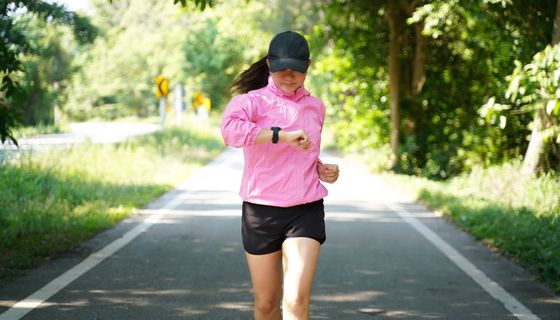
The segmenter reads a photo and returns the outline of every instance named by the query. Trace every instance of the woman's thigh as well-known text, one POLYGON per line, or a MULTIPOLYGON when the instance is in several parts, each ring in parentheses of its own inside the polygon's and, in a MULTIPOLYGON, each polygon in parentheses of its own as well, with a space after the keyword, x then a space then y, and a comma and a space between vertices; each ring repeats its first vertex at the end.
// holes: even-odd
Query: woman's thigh
POLYGON ((282 296, 282 251, 277 251, 272 253, 261 255, 254 255, 246 253, 247 260, 252 282, 256 302, 269 303, 279 303, 282 296))
POLYGON ((284 297, 293 300, 298 300, 302 299, 309 301, 314 275, 316 270, 320 252, 320 243, 316 240, 304 237, 297 237, 295 238, 289 238, 284 241, 282 249, 284 273, 283 288, 284 286, 284 297))

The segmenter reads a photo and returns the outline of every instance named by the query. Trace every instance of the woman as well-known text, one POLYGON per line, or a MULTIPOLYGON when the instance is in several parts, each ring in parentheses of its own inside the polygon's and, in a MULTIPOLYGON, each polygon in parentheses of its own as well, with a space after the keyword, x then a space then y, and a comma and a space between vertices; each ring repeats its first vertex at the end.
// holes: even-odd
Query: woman
POLYGON ((228 146, 243 147, 245 162, 240 194, 243 200, 242 211, 242 235, 255 298, 255 320, 274 319, 309 319, 310 294, 321 245, 326 239, 325 232, 323 199, 328 193, 319 180, 332 183, 337 180, 339 173, 338 165, 322 163, 319 159, 320 141, 325 111, 323 103, 303 88, 307 70, 310 64, 308 43, 303 36, 295 32, 287 31, 276 35, 270 43, 267 56, 255 63, 238 77, 232 87, 241 94, 232 99, 224 112, 221 127, 224 140, 228 146))

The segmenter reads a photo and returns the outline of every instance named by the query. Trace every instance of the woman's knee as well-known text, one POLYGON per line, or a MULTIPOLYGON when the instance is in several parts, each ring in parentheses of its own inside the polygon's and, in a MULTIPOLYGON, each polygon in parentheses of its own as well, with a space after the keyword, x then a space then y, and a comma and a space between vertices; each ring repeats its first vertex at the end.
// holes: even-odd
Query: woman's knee
POLYGON ((260 314, 267 315, 272 314, 276 312, 280 309, 280 299, 255 299, 255 307, 260 314))
POLYGON ((308 315, 309 311, 309 306, 310 302, 309 297, 299 296, 290 296, 288 295, 283 297, 282 305, 284 312, 287 312, 293 315, 302 316, 308 315))

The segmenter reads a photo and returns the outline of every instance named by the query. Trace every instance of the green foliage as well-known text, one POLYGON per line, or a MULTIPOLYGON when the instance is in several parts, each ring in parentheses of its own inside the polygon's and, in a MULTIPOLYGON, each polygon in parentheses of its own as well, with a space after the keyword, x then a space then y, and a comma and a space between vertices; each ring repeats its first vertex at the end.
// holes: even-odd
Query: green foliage
MULTIPOLYGON (((93 28, 88 17, 78 15, 51 1, 19 0, 21 1, 3 1, 0 5, 0 76, 2 80, 0 87, 0 142, 4 143, 8 139, 17 144, 12 134, 12 129, 20 124, 24 115, 27 124, 39 121, 49 121, 53 107, 64 99, 64 86, 59 80, 54 83, 54 91, 50 88, 53 84, 45 80, 39 65, 48 66, 47 61, 35 58, 46 52, 44 47, 40 46, 36 47, 29 43, 27 32, 30 26, 22 24, 21 21, 29 20, 30 16, 35 16, 44 21, 50 26, 61 24, 71 26, 75 38, 80 46, 94 41, 97 35, 97 30, 93 28), (30 61, 23 68, 20 58, 22 54, 26 55, 30 61), (21 89, 18 81, 22 78, 27 81, 26 87, 21 89), (61 97, 53 91, 62 92, 61 97)), ((101 96, 101 103, 107 111, 98 113, 112 117, 123 116, 123 105, 117 103, 107 106, 104 99, 112 99, 112 96, 101 96)), ((215 0, 172 0, 175 4, 179 3, 184 7, 188 7, 189 2, 193 3, 195 7, 203 10, 208 6, 214 5, 215 0)), ((60 47, 58 53, 50 51, 49 54, 55 54, 55 59, 66 59, 67 55, 60 53, 64 50, 60 47)), ((35 34, 42 32, 33 28, 30 32, 35 34)), ((77 114, 84 116, 79 105, 77 114)), ((128 6, 128 3, 121 2, 120 7, 128 6)), ((62 73, 63 79, 67 80, 66 73, 62 73)), ((36 43, 41 44, 41 40, 36 38, 36 43)), ((52 48, 53 43, 45 45, 52 48)), ((134 56, 131 58, 142 58, 142 56, 134 56)), ((103 0, 106 4, 113 1, 103 0)), ((138 39, 142 39, 142 35, 138 35, 138 39)), ((109 13, 108 17, 115 16, 109 13)))
POLYGON ((68 80, 72 72, 71 64, 72 55, 63 43, 68 42, 69 34, 66 30, 48 24, 42 20, 32 18, 27 21, 20 21, 28 28, 27 37, 30 44, 34 48, 34 54, 23 55, 21 58, 23 73, 20 81, 22 93, 26 98, 20 105, 23 112, 23 124, 27 126, 33 125, 54 123, 54 108, 65 102, 68 80))
POLYGON ((420 159, 418 166, 423 174, 434 177, 445 178, 469 169, 476 164, 488 165, 516 158, 526 145, 524 129, 530 120, 527 116, 517 119, 508 130, 500 131, 480 121, 477 114, 478 108, 489 96, 505 92, 508 85, 502 81, 510 71, 515 59, 528 59, 533 53, 546 45, 551 29, 553 8, 550 3, 526 1, 512 3, 506 1, 461 2, 457 1, 433 1, 416 10, 410 22, 424 22, 424 32, 430 39, 429 77, 426 81, 423 95, 427 105, 422 111, 429 122, 425 124, 416 145, 426 156, 427 162, 420 159), (439 172, 435 175, 425 170, 431 161, 439 172), (527 15, 542 18, 536 19, 526 19, 527 15))
MULTIPOLYGON (((216 3, 215 2, 214 0, 190 0, 194 3, 196 7, 200 7, 201 11, 205 9, 208 4, 208 6, 212 6, 216 3)), ((188 3, 187 0, 173 0, 174 2, 174 4, 180 3, 182 6, 187 7, 188 3)))
POLYGON ((504 96, 508 101, 504 103, 497 103, 495 97, 490 98, 479 111, 481 116, 489 123, 498 125, 502 130, 506 129, 506 124, 511 123, 524 114, 532 114, 536 112, 542 112, 546 122, 543 137, 551 147, 548 156, 554 158, 553 163, 560 159, 560 151, 557 146, 560 142, 560 45, 548 46, 543 50, 534 55, 533 60, 524 66, 520 61, 515 61, 515 70, 507 77, 509 84, 504 96))
POLYGON ((25 1, 3 1, 0 8, 0 75, 2 79, 0 87, 0 143, 9 139, 16 142, 12 135, 11 129, 19 124, 23 113, 21 108, 27 99, 26 93, 20 86, 18 72, 25 71, 20 60, 21 54, 32 55, 38 55, 37 49, 29 43, 25 22, 29 16, 34 15, 50 24, 62 24, 71 26, 75 37, 82 43, 91 42, 95 37, 96 31, 91 25, 88 19, 66 10, 61 6, 42 1, 23 0, 25 1))
POLYGON ((185 63, 183 73, 196 77, 199 84, 198 90, 206 92, 214 105, 221 106, 224 104, 229 96, 229 87, 233 80, 237 75, 241 71, 239 67, 244 61, 243 51, 244 47, 239 44, 236 38, 230 36, 225 33, 218 30, 219 17, 209 17, 204 20, 198 18, 191 24, 184 43, 185 63))
POLYGON ((115 145, 89 145, 77 146, 67 150, 55 150, 13 161, 0 167, 0 229, 0 283, 27 269, 33 268, 45 258, 68 249, 127 216, 184 179, 200 166, 216 156, 224 148, 216 127, 210 131, 197 128, 195 123, 189 123, 189 130, 174 128, 115 145))
POLYGON ((144 116, 155 112, 156 99, 153 93, 156 76, 166 68, 165 61, 173 52, 174 46, 169 47, 165 44, 170 43, 168 31, 179 32, 178 28, 170 29, 175 22, 179 20, 178 9, 169 2, 159 2, 133 1, 126 5, 119 3, 110 4, 101 0, 93 3, 96 13, 93 21, 103 33, 92 46, 80 54, 76 59, 76 67, 79 71, 74 76, 68 101, 63 107, 64 112, 74 119, 83 120, 93 116, 109 119, 113 119, 132 114, 144 116))
MULTIPOLYGON (((230 1, 214 8, 208 8, 203 12, 191 12, 175 5, 170 1, 146 1, 134 0, 125 5, 121 2, 108 3, 104 0, 92 1, 95 11, 93 22, 103 33, 92 46, 76 57, 76 66, 79 70, 74 77, 68 102, 64 107, 64 112, 74 119, 83 120, 93 116, 111 119, 128 115, 146 116, 157 113, 157 99, 154 94, 156 76, 161 74, 169 79, 171 92, 177 84, 186 88, 186 101, 191 101, 196 91, 202 91, 211 98, 213 107, 221 108, 229 96, 229 85, 242 68, 265 49, 260 39, 269 37, 255 25, 267 18, 266 6, 259 4, 248 6, 245 0, 230 1), (246 20, 240 21, 239 16, 245 16, 246 20)), ((170 95, 168 103, 173 103, 174 96, 170 95)))
POLYGON ((384 11, 380 6, 369 1, 355 1, 348 3, 341 1, 333 1, 321 9, 325 11, 325 22, 315 25, 311 38, 311 48, 317 50, 310 72, 310 81, 315 93, 326 102, 329 119, 337 146, 344 151, 376 149, 385 146, 389 139, 388 82, 388 72, 386 66, 387 46, 386 48, 387 29, 385 21, 384 11))
MULTIPOLYGON (((446 1, 434 0, 420 2, 408 19, 408 26, 402 29, 399 34, 402 44, 400 59, 401 65, 400 111, 401 115, 400 134, 400 172, 422 175, 437 179, 444 179, 468 170, 477 164, 488 165, 517 158, 526 147, 526 129, 532 117, 520 116, 510 122, 511 126, 502 130, 482 121, 478 115, 478 108, 490 97, 504 95, 508 86, 503 80, 510 72, 515 60, 528 61, 534 53, 543 49, 550 40, 555 1, 503 0, 467 1, 446 1), (415 33, 415 24, 421 24, 427 41, 425 66, 426 78, 420 94, 414 95, 411 81, 418 43, 415 33)), ((379 148, 388 143, 390 129, 389 118, 387 49, 389 41, 389 30, 387 26, 387 8, 389 1, 332 1, 326 2, 322 8, 325 12, 323 23, 317 26, 314 35, 325 43, 326 62, 319 76, 325 89, 322 97, 332 106, 339 148, 346 149, 379 148), (360 91, 363 86, 368 90, 360 91)), ((400 1, 394 5, 404 12, 411 9, 412 1, 400 1)))
MULTIPOLYGON (((195 6, 203 10, 207 7, 205 6, 212 6, 215 4, 215 0, 190 0, 190 2, 193 2, 195 6)), ((189 0, 173 0, 174 5, 175 4, 179 3, 184 7, 188 7, 189 0)), ((112 0, 108 0, 109 3, 113 3, 113 1, 112 0)))

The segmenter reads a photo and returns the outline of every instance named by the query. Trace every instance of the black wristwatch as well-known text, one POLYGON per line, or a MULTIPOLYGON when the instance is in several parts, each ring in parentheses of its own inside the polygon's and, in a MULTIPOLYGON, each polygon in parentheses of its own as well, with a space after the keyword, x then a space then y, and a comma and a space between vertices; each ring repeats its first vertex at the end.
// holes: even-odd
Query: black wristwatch
POLYGON ((279 131, 282 129, 279 127, 271 127, 271 129, 273 132, 272 139, 272 143, 277 144, 279 140, 279 131))

